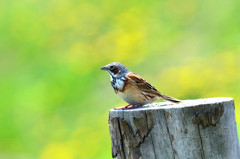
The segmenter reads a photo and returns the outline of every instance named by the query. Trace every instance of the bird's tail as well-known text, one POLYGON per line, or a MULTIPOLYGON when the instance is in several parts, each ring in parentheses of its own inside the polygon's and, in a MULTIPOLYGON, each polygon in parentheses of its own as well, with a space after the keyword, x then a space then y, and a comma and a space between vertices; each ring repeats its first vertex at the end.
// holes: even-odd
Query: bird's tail
POLYGON ((180 101, 180 100, 166 95, 162 94, 159 96, 164 100, 169 101, 175 103, 179 103, 180 101))

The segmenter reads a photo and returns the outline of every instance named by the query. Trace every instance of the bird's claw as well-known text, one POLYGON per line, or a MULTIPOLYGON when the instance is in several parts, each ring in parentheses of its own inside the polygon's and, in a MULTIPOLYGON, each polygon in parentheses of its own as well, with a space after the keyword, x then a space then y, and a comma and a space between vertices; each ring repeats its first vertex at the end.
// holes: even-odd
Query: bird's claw
POLYGON ((114 108, 114 110, 121 110, 132 109, 137 108, 141 105, 129 105, 131 104, 124 106, 125 107, 114 108))
POLYGON ((133 106, 129 104, 130 105, 123 106, 125 107, 114 108, 114 110, 119 110, 130 109, 127 107, 133 106))

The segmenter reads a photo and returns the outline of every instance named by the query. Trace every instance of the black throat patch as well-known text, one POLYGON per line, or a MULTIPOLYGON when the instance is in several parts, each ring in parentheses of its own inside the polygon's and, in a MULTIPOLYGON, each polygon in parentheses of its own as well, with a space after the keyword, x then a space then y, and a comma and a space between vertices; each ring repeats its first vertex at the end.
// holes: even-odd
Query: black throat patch
POLYGON ((115 92, 119 91, 118 90, 118 88, 116 86, 116 78, 114 77, 112 77, 111 84, 115 92))
POLYGON ((111 76, 112 77, 111 80, 111 84, 115 92, 116 92, 120 91, 118 90, 122 88, 118 88, 119 85, 119 81, 122 81, 123 83, 127 80, 126 79, 125 77, 118 78, 111 76), (118 82, 118 83, 117 84, 117 82, 118 82))

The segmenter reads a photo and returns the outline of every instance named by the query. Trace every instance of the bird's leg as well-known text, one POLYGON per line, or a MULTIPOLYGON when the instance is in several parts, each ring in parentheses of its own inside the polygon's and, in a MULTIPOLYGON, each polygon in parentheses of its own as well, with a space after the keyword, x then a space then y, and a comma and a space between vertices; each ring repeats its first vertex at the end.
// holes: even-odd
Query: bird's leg
POLYGON ((143 105, 138 104, 134 104, 136 105, 133 105, 129 108, 126 109, 132 109, 141 107, 143 105))
POLYGON ((130 104, 122 107, 116 108, 113 109, 116 110, 120 110, 129 109, 127 108, 133 105, 130 104))
POLYGON ((130 104, 123 107, 115 108, 113 109, 115 110, 119 110, 132 109, 137 108, 143 106, 139 104, 131 105, 130 104))

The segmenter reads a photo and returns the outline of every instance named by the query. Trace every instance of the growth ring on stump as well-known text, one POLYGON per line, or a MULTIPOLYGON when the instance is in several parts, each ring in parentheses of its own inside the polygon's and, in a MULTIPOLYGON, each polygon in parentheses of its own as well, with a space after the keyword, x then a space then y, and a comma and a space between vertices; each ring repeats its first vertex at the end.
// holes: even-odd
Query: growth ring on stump
POLYGON ((237 133, 234 105, 234 100, 231 98, 207 98, 209 99, 185 100, 178 104, 174 104, 166 102, 160 103, 154 103, 137 109, 121 110, 110 110, 109 115, 109 126, 111 138, 112 152, 112 157, 118 159, 239 159, 240 157, 239 143, 237 133))

